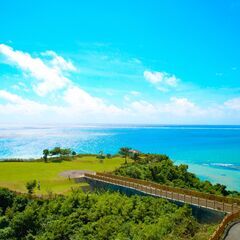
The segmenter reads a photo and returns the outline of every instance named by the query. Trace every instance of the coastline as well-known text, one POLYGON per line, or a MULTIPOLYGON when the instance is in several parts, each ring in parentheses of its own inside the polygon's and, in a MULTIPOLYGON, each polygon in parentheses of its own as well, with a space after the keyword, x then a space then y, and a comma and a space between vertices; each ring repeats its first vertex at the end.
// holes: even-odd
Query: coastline
POLYGON ((189 170, 194 173, 202 179, 209 180, 214 183, 219 182, 225 185, 231 190, 240 190, 240 186, 236 183, 240 182, 240 151, 239 147, 240 141, 240 125, 155 125, 129 124, 125 125, 111 124, 94 124, 82 125, 72 125, 67 127, 55 126, 32 126, 0 127, 0 160, 16 158, 32 160, 32 158, 40 158, 42 149, 51 148, 57 146, 70 148, 79 153, 97 153, 100 151, 113 154, 122 146, 127 146, 148 153, 157 153, 166 154, 177 163, 180 163, 189 165, 189 170))

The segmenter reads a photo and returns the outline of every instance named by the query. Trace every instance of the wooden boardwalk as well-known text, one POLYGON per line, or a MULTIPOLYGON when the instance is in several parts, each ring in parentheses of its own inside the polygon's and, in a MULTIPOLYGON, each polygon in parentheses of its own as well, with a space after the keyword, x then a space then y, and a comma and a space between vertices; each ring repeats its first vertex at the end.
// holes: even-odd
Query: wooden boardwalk
POLYGON ((139 191, 146 194, 163 198, 178 202, 185 203, 192 205, 223 212, 230 213, 238 212, 240 209, 240 199, 236 199, 213 195, 190 190, 172 187, 151 182, 147 181, 130 178, 108 174, 100 173, 94 174, 85 174, 85 178, 91 179, 97 181, 106 183, 120 186, 139 191))
MULTIPOLYGON (((98 182, 103 183, 124 187, 128 189, 132 189, 143 193, 149 195, 164 198, 173 201, 182 203, 186 203, 191 205, 213 210, 227 213, 221 223, 211 237, 210 240, 220 240, 224 235, 227 229, 231 229, 231 223, 235 221, 240 219, 240 199, 237 199, 203 193, 186 189, 177 188, 159 184, 152 182, 141 180, 109 174, 101 173, 97 173, 93 174, 85 173, 84 176, 86 179, 93 180, 98 182)), ((235 235, 240 236, 240 232, 235 232, 240 231, 240 227, 234 232, 235 235)))

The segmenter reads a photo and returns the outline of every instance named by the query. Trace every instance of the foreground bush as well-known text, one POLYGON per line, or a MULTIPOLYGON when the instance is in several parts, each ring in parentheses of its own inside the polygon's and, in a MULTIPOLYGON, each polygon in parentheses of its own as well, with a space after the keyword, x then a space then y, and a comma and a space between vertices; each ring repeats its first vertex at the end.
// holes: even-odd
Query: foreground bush
POLYGON ((186 206, 179 207, 160 198, 134 196, 130 197, 116 193, 95 193, 87 194, 80 192, 73 192, 69 197, 58 197, 50 200, 37 200, 30 199, 25 196, 18 196, 7 190, 0 189, 0 240, 14 240, 23 239, 28 240, 32 239, 39 240, 75 240, 84 239, 88 240, 103 239, 117 239, 121 240, 132 239, 136 240, 140 239, 153 240, 165 239, 163 240, 177 239, 181 240, 186 239, 195 239, 195 236, 201 235, 202 226, 192 217, 190 208, 186 206))

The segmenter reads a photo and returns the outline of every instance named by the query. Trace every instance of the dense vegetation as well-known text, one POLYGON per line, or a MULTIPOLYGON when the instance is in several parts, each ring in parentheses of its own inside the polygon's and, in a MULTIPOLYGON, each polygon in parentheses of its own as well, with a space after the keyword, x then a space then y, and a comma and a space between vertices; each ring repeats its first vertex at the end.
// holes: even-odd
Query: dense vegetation
POLYGON ((0 189, 0 240, 46 240, 75 240, 116 239, 120 240, 135 239, 157 240, 161 239, 165 240, 190 239, 207 239, 214 226, 201 225, 192 217, 190 208, 186 206, 179 207, 160 198, 134 196, 130 197, 116 193, 93 193, 87 194, 77 191, 66 197, 60 196, 50 200, 36 199, 30 199, 29 197, 15 194, 6 189, 0 189))
POLYGON ((173 161, 170 160, 168 156, 164 155, 156 154, 147 154, 134 158, 134 162, 126 163, 128 164, 123 165, 115 171, 115 174, 139 179, 148 180, 167 185, 176 187, 187 188, 196 190, 208 193, 222 195, 226 196, 230 195, 235 196, 239 196, 239 193, 227 190, 225 185, 219 184, 213 184, 208 181, 203 181, 198 178, 195 174, 188 172, 188 166, 183 164, 179 165, 174 165, 173 161))

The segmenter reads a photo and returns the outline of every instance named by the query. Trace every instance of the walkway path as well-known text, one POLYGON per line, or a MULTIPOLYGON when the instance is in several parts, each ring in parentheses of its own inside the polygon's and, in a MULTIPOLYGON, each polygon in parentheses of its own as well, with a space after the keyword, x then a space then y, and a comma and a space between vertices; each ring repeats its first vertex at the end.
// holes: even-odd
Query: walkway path
MULTIPOLYGON (((152 182, 114 175, 110 174, 100 173, 90 173, 84 172, 80 177, 76 171, 72 176, 77 179, 81 177, 87 180, 126 188, 130 190, 135 190, 143 193, 148 195, 155 196, 168 199, 177 202, 190 204, 191 205, 226 213, 228 214, 224 218, 221 223, 211 237, 210 240, 221 240, 224 233, 228 225, 237 220, 240 219, 240 199, 229 198, 221 196, 217 196, 213 195, 190 190, 186 189, 177 188, 159 184, 152 182)), ((225 239, 226 240, 240 240, 240 223, 231 226, 225 239)))
POLYGON ((237 223, 233 225, 232 226, 228 231, 227 236, 226 234, 225 240, 239 240, 240 238, 240 222, 238 223, 237 223))
POLYGON ((114 185, 122 186, 130 189, 134 189, 149 195, 156 196, 179 202, 214 210, 222 212, 231 213, 239 211, 240 209, 239 199, 232 199, 198 192, 185 189, 176 188, 141 180, 130 178, 101 173, 91 174, 86 173, 85 178, 94 180, 99 182, 108 183, 114 185))

